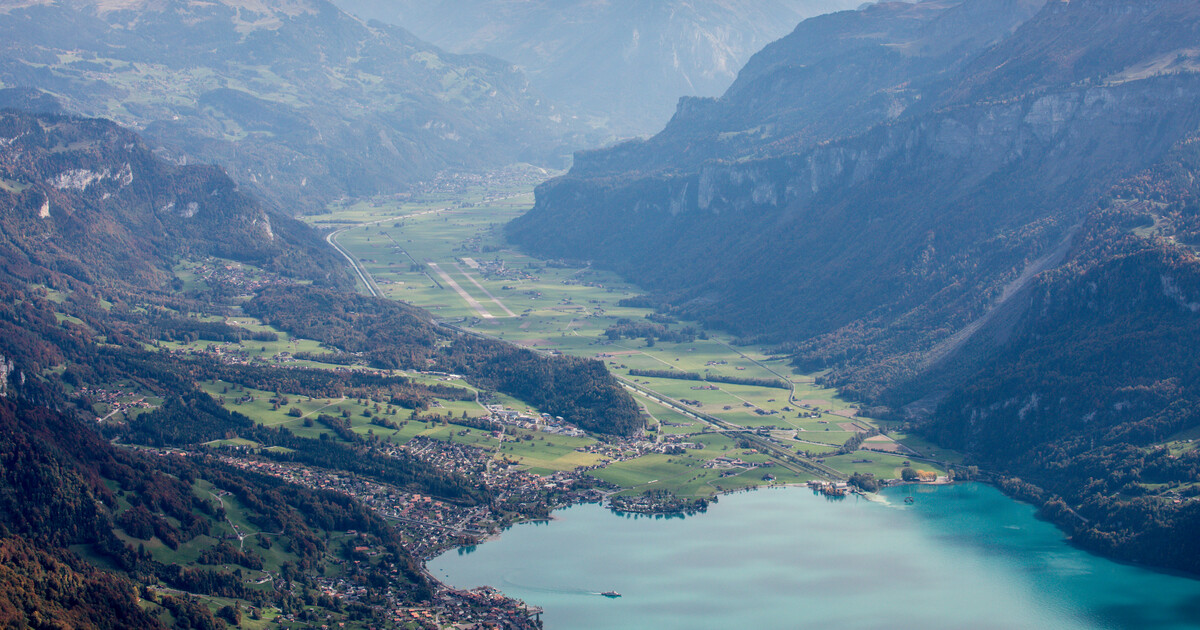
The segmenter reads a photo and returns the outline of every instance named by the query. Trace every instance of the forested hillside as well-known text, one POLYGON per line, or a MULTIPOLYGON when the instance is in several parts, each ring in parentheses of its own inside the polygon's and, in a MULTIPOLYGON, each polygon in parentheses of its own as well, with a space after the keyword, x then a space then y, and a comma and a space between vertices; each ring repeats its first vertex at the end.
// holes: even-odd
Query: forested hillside
POLYGON ((323 342, 342 351, 359 354, 373 366, 383 368, 412 368, 420 366, 466 375, 479 384, 525 400, 553 415, 565 416, 586 430, 612 435, 631 435, 643 427, 638 406, 598 361, 567 356, 548 357, 498 340, 450 334, 433 326, 428 315, 403 304, 384 299, 341 295, 322 289, 291 287, 281 290, 267 290, 246 306, 247 311, 286 331, 323 342))
POLYGON ((535 209, 507 227, 511 239, 545 256, 588 260, 618 270, 651 288, 661 309, 775 345, 804 369, 825 370, 821 381, 920 426, 946 445, 961 449, 987 472, 1025 480, 1007 486, 1043 504, 1057 494, 1053 516, 1090 546, 1124 558, 1197 571, 1196 552, 1176 553, 1171 545, 1196 536, 1193 495, 1198 492, 1193 448, 1197 337, 1195 143, 1200 130, 1200 67, 1192 50, 1200 12, 1191 2, 965 0, 883 5, 811 20, 752 59, 723 98, 685 104, 661 135, 580 156, 572 172, 539 188, 535 209))
POLYGON ((957 364, 963 382, 939 403, 927 431, 942 443, 972 454, 981 466, 1014 475, 1045 490, 1033 490, 1033 500, 1047 503, 1047 514, 1068 528, 1084 545, 1124 559, 1195 571, 1200 512, 1191 497, 1200 496, 1200 452, 1191 443, 1200 433, 1200 261, 1200 193, 1191 174, 1200 168, 1195 138, 1182 142, 1161 165, 1115 187, 1103 206, 1090 215, 1077 245, 1064 265, 1040 275, 1021 300, 1024 316, 1003 326, 989 325, 980 335, 1003 334, 1004 341, 987 358, 957 364))
POLYGON ((364 24, 324 0, 292 0, 267 3, 237 0, 202 3, 77 1, 64 3, 40 0, 0 5, 0 86, 43 89, 58 96, 70 113, 108 118, 141 131, 150 143, 167 149, 173 160, 222 164, 237 182, 287 213, 316 209, 335 198, 399 192, 444 170, 477 170, 524 162, 555 166, 565 164, 573 126, 529 87, 524 76, 507 62, 480 55, 451 55, 397 27, 364 24))
POLYGON ((279 406, 326 398, 331 415, 340 400, 377 400, 371 426, 382 429, 444 416, 426 413, 441 400, 476 400, 478 391, 440 382, 421 382, 392 370, 453 369, 490 391, 510 392, 601 433, 628 434, 641 429, 638 407, 598 363, 537 355, 502 343, 463 338, 412 307, 351 293, 348 272, 308 226, 265 209, 214 166, 176 166, 155 156, 138 136, 108 121, 9 111, 0 113, 0 529, 0 621, 14 627, 138 627, 223 628, 248 615, 270 615, 305 627, 335 623, 381 624, 397 606, 430 603, 431 588, 401 531, 353 495, 285 481, 279 471, 298 471, 413 495, 460 509, 488 505, 494 496, 459 469, 442 468, 368 432, 356 433, 342 417, 313 413, 305 427, 320 423, 327 431, 294 431, 250 418, 238 406, 260 394, 279 406), (302 333, 334 363, 293 364, 229 356, 215 349, 278 343, 285 329, 302 333), (233 318, 248 312, 276 325, 246 326, 233 318), (339 357, 362 355, 372 366, 350 370, 339 357), (205 351, 187 351, 186 343, 208 342, 205 351))

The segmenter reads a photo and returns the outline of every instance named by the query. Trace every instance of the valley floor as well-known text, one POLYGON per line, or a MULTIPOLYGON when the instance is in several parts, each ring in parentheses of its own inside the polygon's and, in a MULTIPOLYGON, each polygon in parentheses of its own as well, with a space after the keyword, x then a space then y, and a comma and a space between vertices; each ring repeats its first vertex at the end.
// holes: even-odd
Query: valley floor
MULTIPOLYGON (((601 360, 642 406, 648 429, 639 439, 604 444, 584 437, 571 457, 549 457, 543 448, 489 444, 495 457, 510 457, 535 474, 582 472, 618 487, 623 495, 659 489, 679 496, 710 497, 718 493, 763 485, 806 482, 817 478, 841 483, 857 472, 882 480, 900 479, 902 469, 910 465, 942 477, 959 456, 893 430, 887 423, 861 416, 858 408, 813 383, 815 375, 794 373, 784 357, 770 355, 766 348, 737 346, 722 335, 655 314, 652 309, 630 305, 641 291, 611 273, 531 257, 503 244, 500 228, 532 204, 532 185, 483 180, 455 191, 434 192, 410 201, 366 200, 342 203, 325 214, 306 218, 314 227, 337 228, 329 240, 363 272, 361 290, 426 308, 446 326, 503 340, 546 353, 560 353, 601 360)), ((521 417, 539 419, 540 412, 516 402, 508 408, 521 417)), ((525 445, 566 439, 546 434, 525 445)))

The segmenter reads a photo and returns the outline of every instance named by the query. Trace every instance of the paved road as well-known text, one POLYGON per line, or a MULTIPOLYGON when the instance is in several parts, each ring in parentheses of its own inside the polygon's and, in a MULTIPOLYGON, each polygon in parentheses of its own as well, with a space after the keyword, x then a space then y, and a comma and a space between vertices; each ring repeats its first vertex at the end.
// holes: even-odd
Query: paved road
POLYGON ((380 297, 380 293, 369 273, 354 257, 337 242, 336 238, 343 233, 354 228, 345 228, 331 233, 326 238, 326 242, 342 255, 351 265, 358 277, 363 283, 370 295, 374 297, 380 297))
POLYGON ((353 229, 382 223, 432 214, 450 209, 448 208, 437 208, 414 214, 400 215, 348 227, 332 232, 326 236, 326 242, 345 258, 351 265, 357 275, 366 287, 369 294, 374 297, 382 297, 378 287, 371 275, 350 252, 341 246, 337 241, 337 237, 346 232, 353 229))
POLYGON ((691 410, 681 402, 657 392, 643 387, 622 376, 614 374, 615 378, 627 388, 637 391, 643 395, 685 416, 699 420, 716 428, 721 432, 741 434, 758 448, 774 454, 779 464, 798 473, 815 475, 835 480, 844 480, 846 475, 823 464, 798 458, 790 448, 779 444, 768 438, 758 435, 755 431, 703 413, 691 410))

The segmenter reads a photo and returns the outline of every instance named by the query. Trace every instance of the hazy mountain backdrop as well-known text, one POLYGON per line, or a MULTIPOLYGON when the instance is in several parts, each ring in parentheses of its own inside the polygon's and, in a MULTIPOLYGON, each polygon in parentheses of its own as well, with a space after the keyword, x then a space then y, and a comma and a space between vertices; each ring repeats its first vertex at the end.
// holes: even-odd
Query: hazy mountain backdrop
POLYGON ((770 42, 790 32, 805 17, 861 6, 862 0, 667 0, 650 2, 630 0, 337 0, 340 6, 357 15, 405 27, 421 37, 458 53, 485 53, 516 63, 527 72, 534 87, 553 101, 620 135, 655 132, 670 116, 681 96, 715 96, 726 90, 747 58, 770 42))
POLYGON ((394 192, 445 169, 467 170, 499 167, 520 161, 561 166, 569 156, 568 129, 558 112, 530 90, 525 77, 508 63, 490 57, 451 55, 397 27, 363 24, 324 0, 224 0, 204 3, 86 0, 0 3, 0 81, 6 87, 33 87, 54 93, 70 112, 105 117, 140 130, 151 143, 166 147, 172 159, 221 163, 239 183, 255 190, 279 206, 297 210, 319 207, 334 197, 394 192))

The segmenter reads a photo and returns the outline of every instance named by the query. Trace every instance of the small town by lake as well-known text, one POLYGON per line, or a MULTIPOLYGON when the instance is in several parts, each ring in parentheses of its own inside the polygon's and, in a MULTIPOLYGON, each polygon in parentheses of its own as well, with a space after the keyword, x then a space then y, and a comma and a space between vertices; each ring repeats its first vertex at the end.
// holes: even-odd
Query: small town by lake
POLYGON ((597 504, 578 505, 556 512, 553 522, 517 525, 478 547, 450 551, 429 562, 429 571, 447 584, 461 588, 489 585, 542 609, 546 628, 780 628, 827 627, 852 629, 941 628, 1109 628, 1176 629, 1200 627, 1200 580, 1112 562, 1072 547, 1058 529, 1035 518, 1033 507, 1010 499, 989 485, 969 484, 888 488, 877 502, 853 496, 833 501, 800 487, 728 494, 703 514, 682 519, 618 515, 597 504), (601 595, 607 590, 622 593, 618 599, 601 595))

